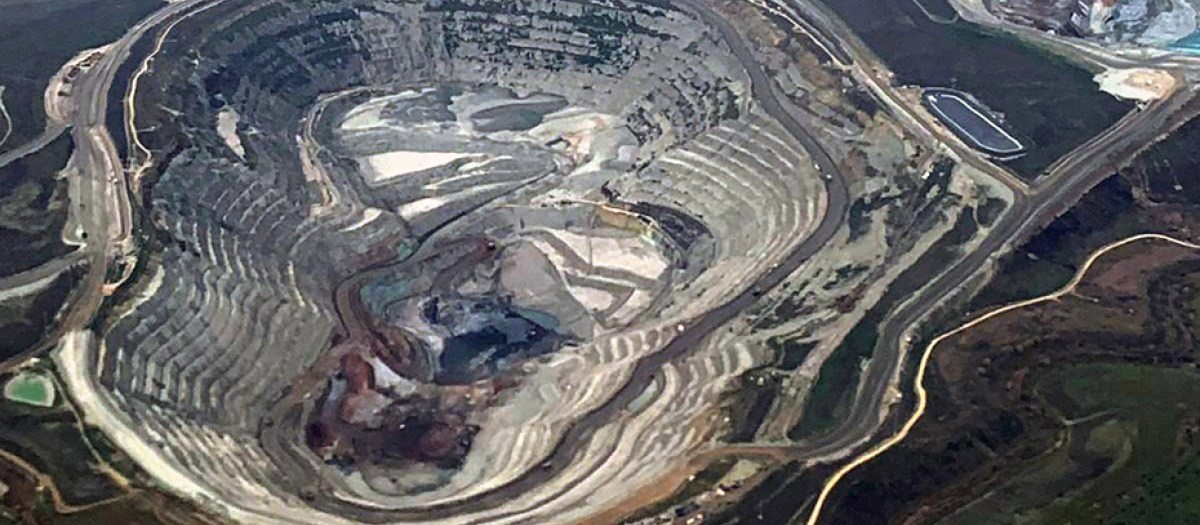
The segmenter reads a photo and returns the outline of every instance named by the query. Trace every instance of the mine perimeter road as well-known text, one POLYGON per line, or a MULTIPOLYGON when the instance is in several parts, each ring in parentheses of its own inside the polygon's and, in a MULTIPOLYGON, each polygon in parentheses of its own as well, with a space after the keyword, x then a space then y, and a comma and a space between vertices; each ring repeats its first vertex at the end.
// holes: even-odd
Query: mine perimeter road
POLYGON ((1131 116, 1140 117, 1123 119, 1095 142, 1087 144, 1064 157, 1059 169, 1046 176, 1049 183, 1041 185, 1028 199, 1019 197, 977 248, 918 293, 915 299, 903 305, 883 323, 872 359, 860 381, 860 390, 848 416, 832 432, 790 448, 799 459, 816 460, 839 457, 845 452, 867 442, 881 426, 887 390, 899 376, 907 348, 902 341, 905 334, 925 320, 936 308, 955 295, 998 251, 1035 233, 1055 218, 1069 209, 1089 190, 1114 172, 1109 166, 1113 161, 1100 152, 1132 143, 1150 144, 1159 130, 1171 126, 1171 116, 1182 102, 1192 98, 1190 89, 1131 116))
POLYGON ((8 291, 34 286, 58 276, 59 274, 83 260, 84 256, 81 251, 75 250, 33 268, 0 278, 0 298, 4 297, 8 291))
MULTIPOLYGON (((181 0, 167 5, 136 24, 105 51, 101 59, 90 69, 81 73, 75 82, 71 120, 75 149, 67 168, 77 170, 80 202, 70 203, 82 230, 88 234, 86 244, 77 252, 63 256, 76 260, 82 256, 89 264, 88 272, 78 287, 78 297, 66 307, 58 326, 35 347, 0 363, 0 369, 8 368, 56 345, 63 335, 73 330, 86 329, 98 311, 104 297, 103 290, 110 262, 117 254, 113 249, 130 242, 132 207, 126 186, 126 175, 114 143, 106 127, 108 95, 118 69, 128 58, 133 44, 146 33, 173 16, 211 0, 181 0), (115 223, 119 231, 111 231, 115 223)), ((22 156, 47 144, 62 131, 56 127, 49 127, 38 139, 20 148, 22 156)), ((19 152, 14 151, 2 157, 0 161, 9 161, 19 152)))
MULTIPOLYGON (((819 227, 773 270, 733 300, 690 323, 664 350, 639 363, 630 380, 611 401, 581 420, 567 432, 549 460, 549 468, 532 470, 510 485, 460 505, 386 513, 393 517, 433 517, 463 512, 466 507, 487 507, 546 481, 567 464, 595 429, 610 421, 651 380, 662 364, 688 351, 719 326, 756 301, 755 289, 764 290, 774 287, 825 245, 845 220, 849 193, 835 162, 780 104, 772 89, 772 83, 731 23, 710 11, 700 0, 675 0, 671 3, 691 10, 719 31, 749 74, 754 98, 804 146, 825 175, 829 205, 819 227)), ((1067 156, 1079 160, 1064 163, 1029 200, 1018 191, 1013 205, 976 250, 957 263, 888 320, 881 331, 881 344, 863 379, 865 387, 848 420, 825 438, 796 446, 793 451, 805 457, 817 457, 851 447, 872 435, 878 427, 885 389, 903 361, 899 342, 901 335, 981 268, 997 250, 1068 208, 1084 192, 1108 174, 1095 168, 1107 162, 1104 158, 1089 159, 1079 150, 1067 156)), ((124 173, 105 125, 108 93, 119 65, 127 59, 132 45, 148 31, 172 17, 209 0, 184 0, 170 4, 136 25, 110 49, 96 66, 77 82, 74 126, 76 164, 82 171, 81 182, 90 213, 80 218, 84 229, 92 234, 85 249, 92 263, 81 294, 60 325, 59 331, 86 327, 98 308, 113 240, 107 233, 111 218, 128 210, 109 209, 110 200, 127 205, 124 173)), ((1141 138, 1137 131, 1167 118, 1166 101, 1140 113, 1145 117, 1130 119, 1126 126, 1081 149, 1099 152, 1127 142, 1129 133, 1141 138)), ((380 514, 352 506, 346 510, 354 514, 380 514)), ((833 41, 846 42, 835 31, 833 41)))
POLYGON ((65 130, 65 126, 48 120, 46 127, 36 138, 9 150, 0 155, 0 167, 3 167, 30 154, 40 150, 49 144, 60 135, 65 130))
MULTIPOLYGON (((880 330, 878 344, 860 383, 860 390, 848 416, 831 432, 788 448, 799 458, 816 460, 836 457, 870 439, 880 426, 887 390, 899 374, 905 357, 903 337, 955 293, 1000 251, 1034 233, 1075 204, 1087 191, 1112 174, 1115 166, 1158 139, 1162 134, 1194 116, 1194 111, 1180 111, 1195 97, 1195 87, 1185 85, 1168 98, 1131 112, 1111 127, 1062 158, 1028 191, 1014 191, 1014 202, 976 249, 955 264, 887 318, 880 330)), ((835 37, 865 70, 876 59, 839 19, 817 16, 808 22, 835 37)), ((824 5, 812 5, 820 0, 789 0, 805 13, 824 12, 824 5)))

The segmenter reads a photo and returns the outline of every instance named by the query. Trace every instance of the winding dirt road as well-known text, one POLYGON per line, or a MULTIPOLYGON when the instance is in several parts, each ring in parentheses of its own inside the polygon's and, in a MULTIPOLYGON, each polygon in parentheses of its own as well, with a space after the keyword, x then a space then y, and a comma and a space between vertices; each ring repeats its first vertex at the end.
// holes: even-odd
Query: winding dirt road
POLYGON ((1055 301, 1073 293, 1095 262, 1109 252, 1129 244, 1146 240, 1163 241, 1194 250, 1200 250, 1200 245, 1161 234, 1147 233, 1133 236, 1107 244, 1091 254, 1068 283, 1054 292, 1038 297, 1010 304, 986 313, 934 338, 926 347, 918 363, 913 384, 917 397, 916 408, 899 431, 864 453, 858 456, 835 472, 824 484, 806 524, 815 525, 819 522, 825 502, 830 494, 848 474, 894 447, 906 438, 925 413, 928 401, 928 393, 923 383, 930 359, 937 346, 945 340, 990 320, 1017 310, 1040 304, 1055 301))

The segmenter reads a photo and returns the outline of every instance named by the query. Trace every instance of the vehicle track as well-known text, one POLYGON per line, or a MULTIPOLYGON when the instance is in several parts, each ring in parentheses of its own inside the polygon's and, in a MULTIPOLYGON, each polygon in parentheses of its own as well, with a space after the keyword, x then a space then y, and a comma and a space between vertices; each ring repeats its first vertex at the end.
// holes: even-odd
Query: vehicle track
POLYGON ((838 469, 825 483, 805 524, 815 525, 819 522, 825 503, 829 495, 848 474, 902 442, 925 413, 928 402, 928 395, 924 383, 929 361, 936 347, 945 340, 999 316, 1027 307, 1058 300, 1065 296, 1072 294, 1095 262, 1110 251, 1132 243, 1144 240, 1157 240, 1169 242, 1189 249, 1200 250, 1200 245, 1161 234, 1149 233, 1133 236, 1107 244, 1091 254, 1067 284, 1055 291, 1042 296, 1017 302, 990 311, 934 338, 925 348, 918 363, 913 383, 917 398, 916 407, 899 431, 838 469))
POLYGON ((5 133, 0 138, 0 148, 7 142, 13 131, 13 125, 10 114, 8 112, 3 100, 3 95, 5 91, 5 86, 0 85, 0 117, 2 117, 6 127, 5 133))

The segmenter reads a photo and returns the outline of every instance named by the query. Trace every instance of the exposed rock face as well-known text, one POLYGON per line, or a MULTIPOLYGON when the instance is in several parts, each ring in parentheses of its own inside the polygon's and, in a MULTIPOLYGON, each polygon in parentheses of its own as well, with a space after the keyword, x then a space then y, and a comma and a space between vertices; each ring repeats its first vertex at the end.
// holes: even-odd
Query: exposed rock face
POLYGON ((807 235, 824 204, 811 161, 779 125, 749 102, 745 74, 712 31, 687 12, 639 3, 487 0, 269 2, 229 0, 180 23, 147 81, 139 116, 143 141, 166 159, 147 199, 160 248, 150 264, 164 272, 162 287, 107 320, 102 382, 154 444, 224 503, 267 521, 553 522, 587 515, 591 487, 659 469, 705 440, 701 416, 727 381, 756 363, 748 349, 705 346, 685 362, 667 365, 648 407, 616 420, 545 484, 502 505, 423 513, 467 503, 536 470, 567 428, 615 395, 638 360, 664 347, 682 323, 737 292, 807 235))

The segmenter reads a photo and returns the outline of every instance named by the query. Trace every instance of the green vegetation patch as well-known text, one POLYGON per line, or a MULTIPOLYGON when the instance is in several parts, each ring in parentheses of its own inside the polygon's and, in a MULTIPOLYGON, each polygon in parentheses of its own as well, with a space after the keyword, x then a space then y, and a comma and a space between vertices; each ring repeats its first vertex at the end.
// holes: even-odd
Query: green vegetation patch
POLYGON ((1111 419, 1095 426, 1083 441, 1089 450, 1103 450, 1121 456, 1104 472, 1079 490, 1028 516, 1030 523, 1069 523, 1080 525, 1200 524, 1200 440, 1197 436, 1200 425, 1200 374, 1190 370, 1160 368, 1143 365, 1098 364, 1070 367, 1054 380, 1061 380, 1061 391, 1068 399, 1067 418, 1111 412, 1111 419))
POLYGON ((751 442, 768 414, 781 388, 783 376, 775 373, 769 368, 758 368, 747 372, 741 376, 741 386, 733 392, 729 404, 725 409, 729 433, 723 438, 730 442, 751 442))
POLYGON ((1200 339, 1200 290, 1191 298, 1189 307, 1192 318, 1193 319, 1192 326, 1193 337, 1200 339))
POLYGON ((82 278, 85 268, 78 266, 60 274, 45 289, 23 296, 0 301, 0 346, 0 359, 9 359, 31 350, 53 330, 55 318, 70 298, 72 292, 82 278))
MULTIPOLYGON (((0 400, 0 449, 19 457, 52 479, 64 500, 70 505, 87 505, 110 499, 122 494, 127 490, 96 465, 103 460, 93 450, 74 410, 66 398, 50 407, 35 406, 24 400, 11 399, 7 391, 5 398, 0 400)), ((21 381, 22 377, 39 377, 51 382, 55 388, 60 384, 48 362, 43 361, 27 368, 16 375, 0 376, 7 390, 14 381, 21 381)))
POLYGON ((825 4, 842 18, 847 24, 894 72, 896 85, 952 87, 971 93, 990 108, 1003 114, 1008 124, 1034 147, 1029 153, 1007 164, 1023 177, 1034 178, 1052 162, 1113 124, 1134 105, 1096 90, 1091 72, 1072 65, 1042 49, 1033 47, 1016 37, 961 20, 951 24, 941 23, 952 10, 945 0, 895 1, 863 0, 824 0, 825 4), (922 9, 929 10, 938 20, 931 20, 922 9))

